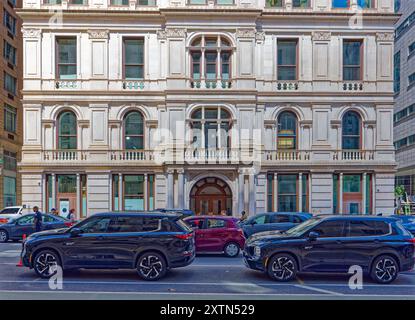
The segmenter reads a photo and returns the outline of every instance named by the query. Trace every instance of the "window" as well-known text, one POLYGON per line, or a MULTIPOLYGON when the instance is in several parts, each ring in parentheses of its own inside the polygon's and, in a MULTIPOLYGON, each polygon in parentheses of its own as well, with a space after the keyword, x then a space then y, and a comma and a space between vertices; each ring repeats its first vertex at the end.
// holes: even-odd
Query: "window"
POLYGON ((110 225, 111 219, 110 217, 97 217, 99 218, 95 218, 86 220, 78 226, 81 230, 82 232, 86 234, 95 233, 106 233, 107 231, 108 226, 110 225))
POLYGON ((349 8, 350 2, 350 0, 332 0, 332 7, 335 8, 349 8))
POLYGON ((219 228, 223 228, 227 225, 226 224, 225 220, 219 219, 207 219, 207 229, 219 228))
POLYGON ((17 83, 17 79, 6 72, 4 72, 4 89, 10 93, 14 95, 16 95, 17 91, 17 87, 16 89, 17 83))
POLYGON ((202 36, 193 41, 190 48, 191 64, 191 76, 193 80, 197 80, 204 79, 214 81, 218 79, 225 80, 229 80, 231 77, 231 59, 233 50, 230 43, 226 38, 219 36, 202 36))
POLYGON ((144 175, 124 175, 124 210, 131 211, 144 210, 144 175))
POLYGON ((5 150, 3 152, 4 170, 16 171, 17 169, 17 155, 16 153, 5 150))
POLYGON ((408 47, 408 57, 412 57, 415 53, 415 41, 411 43, 408 47))
POLYGON ((415 11, 413 11, 409 16, 409 17, 404 20, 396 29, 395 34, 395 41, 398 39, 405 33, 410 29, 415 22, 415 11))
POLYGON ((257 217, 253 220, 255 223, 256 224, 263 224, 268 223, 268 218, 267 220, 268 216, 266 215, 262 215, 258 217, 257 217))
POLYGON ((360 115, 356 112, 352 111, 348 111, 343 117, 342 124, 342 149, 348 150, 350 149, 359 150, 361 147, 361 122, 360 115))
POLYGON ((397 93, 400 91, 400 81, 401 63, 401 58, 400 51, 394 54, 394 92, 397 93))
POLYGON ((278 210, 282 212, 297 212, 297 175, 278 175, 278 210))
POLYGON ((408 76, 408 89, 414 85, 415 83, 415 73, 412 73, 412 74, 408 76))
POLYGON ((108 228, 108 232, 111 233, 134 232, 148 232, 155 231, 159 230, 160 224, 160 219, 155 218, 135 217, 119 217, 116 219, 111 221, 111 223, 108 228))
POLYGON ((394 0, 394 9, 395 13, 398 13, 400 9, 401 4, 401 0, 394 0))
POLYGON ((138 5, 143 6, 155 6, 157 5, 157 1, 155 0, 139 0, 138 3, 138 5))
POLYGON ((144 39, 124 39, 124 78, 128 80, 135 80, 144 78, 144 39))
POLYGON ((351 192, 356 193, 361 192, 361 176, 359 175, 344 175, 343 180, 343 192, 347 193, 351 192))
POLYGON ((294 8, 306 8, 310 7, 310 0, 293 0, 292 4, 294 8))
POLYGON ((9 132, 16 133, 17 121, 17 109, 7 104, 5 104, 4 107, 4 130, 8 131, 9 132))
POLYGON ((278 214, 277 215, 273 215, 272 214, 270 223, 289 223, 290 221, 290 217, 288 215, 284 215, 278 214))
POLYGON ((362 54, 362 40, 343 40, 343 81, 357 81, 362 80, 361 68, 362 62, 361 64, 362 54))
POLYGON ((192 146, 195 148, 209 149, 226 148, 230 148, 231 144, 230 137, 231 123, 231 119, 230 115, 226 109, 219 107, 203 107, 194 111, 191 116, 192 140, 192 146))
POLYGON ((33 224, 34 222, 34 215, 32 214, 28 214, 30 215, 26 215, 23 217, 18 219, 17 221, 18 225, 20 225, 33 224))
POLYGON ((282 1, 284 0, 266 0, 266 6, 269 7, 280 7, 281 9, 282 5, 282 1))
POLYGON ((403 119, 410 116, 415 113, 415 104, 413 104, 409 106, 394 114, 394 122, 398 122, 403 119))
POLYGON ((278 75, 278 80, 297 80, 297 40, 287 40, 278 40, 277 45, 278 75))
POLYGON ((316 232, 319 234, 319 238, 344 237, 344 222, 342 221, 327 221, 321 223, 315 227, 312 231, 316 232))
POLYGON ((137 111, 133 111, 128 113, 125 117, 124 122, 124 148, 128 150, 140 150, 144 149, 144 120, 143 115, 137 111))
MULTIPOLYGON (((332 0, 332 7, 335 8, 349 8, 351 3, 351 0, 332 0)), ((374 6, 375 0, 357 0, 357 5, 362 8, 364 9, 367 8, 374 8, 374 6)))
POLYGON ((76 182, 76 175, 57 175, 57 184, 58 188, 57 189, 58 193, 62 193, 66 194, 70 193, 75 194, 77 189, 76 182))
POLYGON ((46 4, 53 5, 57 5, 61 4, 62 0, 44 0, 45 5, 46 4))
POLYGON ((279 115, 278 120, 277 146, 277 150, 293 150, 297 148, 297 140, 296 136, 297 128, 297 116, 293 113, 288 111, 284 111, 279 115))
POLYGON ((76 38, 57 38, 57 74, 58 78, 66 80, 71 79, 76 79, 77 75, 77 52, 76 38))
POLYGON ((121 6, 128 5, 129 5, 129 0, 111 0, 110 4, 113 5, 121 6))
POLYGON ((3 40, 3 57, 10 63, 14 65, 16 65, 16 48, 11 45, 10 43, 5 40, 3 40))
POLYGON ((63 111, 58 117, 58 149, 73 150, 77 150, 77 119, 74 113, 70 111, 63 111))
POLYGON ((348 226, 347 235, 350 237, 377 236, 384 235, 390 232, 389 224, 380 221, 355 220, 357 221, 349 221, 348 226))
POLYGON ((12 35, 15 35, 16 31, 16 18, 11 15, 7 10, 4 10, 3 20, 3 24, 12 35))
POLYGON ((205 5, 207 1, 205 0, 189 0, 189 4, 194 5, 205 5))
POLYGON ((3 196, 4 206, 15 206, 16 204, 16 197, 17 193, 16 184, 16 178, 12 177, 4 176, 3 179, 3 196))
POLYGON ((70 4, 79 5, 86 5, 88 4, 88 0, 70 0, 70 4))

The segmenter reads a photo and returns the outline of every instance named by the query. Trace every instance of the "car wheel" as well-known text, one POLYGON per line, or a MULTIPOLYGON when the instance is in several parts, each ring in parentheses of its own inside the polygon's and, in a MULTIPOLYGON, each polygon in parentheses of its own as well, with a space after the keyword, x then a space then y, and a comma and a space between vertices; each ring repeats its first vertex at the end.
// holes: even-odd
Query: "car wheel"
POLYGON ((43 250, 37 253, 33 261, 33 268, 37 275, 43 278, 49 278, 56 274, 57 270, 56 268, 61 265, 60 260, 58 256, 54 251, 48 250, 43 250))
POLYGON ((226 245, 224 248, 224 254, 228 257, 235 257, 239 255, 240 249, 239 245, 237 243, 231 242, 227 244, 226 245))
POLYGON ((387 284, 392 282, 398 277, 399 267, 397 261, 391 256, 387 255, 383 255, 376 258, 373 263, 371 273, 371 278, 375 281, 382 284, 387 284))
POLYGON ((9 235, 7 231, 5 230, 0 230, 0 242, 4 243, 8 241, 9 239, 9 235))
POLYGON ((137 266, 136 266, 139 276, 143 279, 149 281, 153 281, 157 280, 161 278, 166 274, 167 270, 167 265, 165 260, 163 256, 155 252, 147 252, 140 256, 137 262, 137 266))
POLYGON ((296 260, 292 255, 281 253, 283 254, 278 254, 272 257, 268 263, 267 272, 270 278, 277 281, 289 281, 293 280, 296 276, 298 268, 296 260))

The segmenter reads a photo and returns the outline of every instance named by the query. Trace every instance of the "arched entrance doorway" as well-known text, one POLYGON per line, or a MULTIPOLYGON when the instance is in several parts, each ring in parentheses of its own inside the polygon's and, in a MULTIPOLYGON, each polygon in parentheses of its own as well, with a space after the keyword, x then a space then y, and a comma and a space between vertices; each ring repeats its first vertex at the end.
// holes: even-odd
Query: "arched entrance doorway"
POLYGON ((230 187, 222 179, 210 177, 208 178, 204 178, 198 181, 193 187, 190 193, 190 207, 197 215, 204 214, 209 214, 218 215, 226 212, 227 215, 232 215, 232 193, 230 187))

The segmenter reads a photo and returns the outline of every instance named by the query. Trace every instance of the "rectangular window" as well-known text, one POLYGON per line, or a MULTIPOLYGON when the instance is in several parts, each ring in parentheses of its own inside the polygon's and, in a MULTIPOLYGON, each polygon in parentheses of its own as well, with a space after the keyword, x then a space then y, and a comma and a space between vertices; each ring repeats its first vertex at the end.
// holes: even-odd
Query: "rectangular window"
POLYGON ((302 176, 302 180, 300 181, 302 196, 302 212, 307 212, 309 211, 308 204, 309 204, 307 194, 308 196, 308 191, 307 193, 308 187, 308 176, 307 174, 303 174, 302 176))
POLYGON ((208 2, 205 0, 189 0, 189 4, 194 5, 204 5, 208 2))
POLYGON ((221 55, 221 79, 224 80, 229 80, 230 76, 230 52, 222 52, 221 55))
POLYGON ((155 0, 139 0, 138 3, 138 5, 143 6, 155 6, 157 5, 157 1, 155 0))
POLYGON ((77 75, 77 47, 76 38, 57 38, 56 42, 57 48, 57 73, 58 79, 63 79, 67 80, 70 79, 76 79, 77 75))
POLYGON ((113 175, 112 178, 113 199, 112 206, 114 211, 118 211, 120 207, 119 204, 119 175, 113 175))
POLYGON ((273 195, 274 191, 273 188, 274 174, 268 174, 267 177, 267 212, 273 212, 273 195))
POLYGON ((401 60, 400 51, 394 54, 394 92, 396 93, 400 92, 400 82, 401 64, 401 60))
POLYGON ((362 72, 361 74, 362 66, 362 40, 343 40, 343 81, 357 81, 362 80, 362 72))
POLYGON ((201 52, 199 51, 197 52, 192 52, 191 56, 192 58, 192 78, 195 80, 200 80, 201 78, 201 52))
POLYGON ((359 192, 361 191, 361 187, 360 182, 361 176, 359 175, 344 175, 343 180, 343 192, 359 192))
POLYGON ((334 174, 333 177, 333 212, 334 214, 339 213, 339 176, 338 174, 334 174))
POLYGON ((17 89, 16 87, 17 83, 17 79, 6 72, 4 72, 4 89, 10 93, 14 95, 16 95, 17 89))
POLYGON ((278 71, 278 80, 297 80, 297 40, 290 39, 292 40, 277 40, 277 49, 278 71))
POLYGON ((52 177, 51 175, 47 175, 46 178, 46 185, 47 205, 46 212, 50 212, 53 207, 53 203, 52 188, 53 180, 52 182, 52 177))
POLYGON ((350 4, 350 0, 332 0, 332 7, 335 8, 349 8, 350 4))
POLYGON ((408 48, 408 58, 413 56, 415 53, 415 41, 409 45, 408 48))
POLYGON ((44 0, 44 4, 55 5, 60 5, 62 2, 62 0, 44 0))
POLYGON ((16 18, 11 15, 8 11, 4 9, 3 20, 3 24, 12 35, 15 35, 16 29, 16 18))
POLYGON ((217 77, 217 53, 216 51, 214 52, 205 52, 206 72, 206 76, 205 76, 207 80, 215 80, 217 77))
POLYGON ((155 199, 154 195, 155 187, 154 175, 148 175, 148 209, 150 210, 154 210, 155 203, 155 199))
POLYGON ((363 203, 362 205, 363 195, 362 176, 357 174, 358 175, 343 175, 343 212, 346 214, 360 214, 363 210, 363 203))
POLYGON ((278 175, 278 210, 282 212, 297 212, 297 175, 293 174, 294 175, 278 175))
POLYGON ((129 80, 144 79, 144 39, 124 39, 124 78, 129 80))
POLYGON ((70 0, 70 4, 79 5, 86 5, 88 4, 88 0, 70 0))
POLYGON ((8 131, 9 132, 16 133, 17 121, 17 109, 7 104, 5 104, 4 107, 4 130, 8 131))
POLYGON ((16 153, 5 150, 3 152, 4 169, 7 170, 12 171, 16 171, 17 169, 17 155, 16 153))
POLYGON ((123 181, 124 179, 124 210, 131 211, 144 210, 144 175, 125 175, 123 181))
POLYGON ((294 6, 292 7, 299 8, 306 8, 310 7, 310 0, 293 0, 292 5, 294 6))
POLYGON ((5 207, 10 206, 15 206, 16 204, 16 197, 17 193, 16 184, 16 179, 17 178, 4 176, 3 179, 3 191, 4 205, 5 207))
POLYGON ((16 65, 16 48, 14 47, 9 43, 5 40, 3 42, 3 57, 10 63, 14 65, 16 65))
POLYGON ((111 0, 110 4, 116 6, 122 6, 129 5, 129 0, 111 0))
POLYGON ((408 76, 408 88, 413 86, 415 83, 415 73, 412 73, 412 74, 408 76))
POLYGON ((64 193, 66 194, 71 193, 76 194, 76 175, 57 175, 57 186, 58 184, 57 192, 60 193, 64 193))
POLYGON ((266 6, 269 7, 282 7, 282 1, 284 0, 266 0, 266 6))

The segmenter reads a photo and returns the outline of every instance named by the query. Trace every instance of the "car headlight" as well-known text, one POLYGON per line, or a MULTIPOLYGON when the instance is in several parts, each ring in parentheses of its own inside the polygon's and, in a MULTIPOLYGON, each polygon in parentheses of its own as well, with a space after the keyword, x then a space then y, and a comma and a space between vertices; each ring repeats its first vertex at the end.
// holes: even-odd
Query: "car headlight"
POLYGON ((261 248, 259 246, 255 246, 254 249, 254 256, 256 257, 260 257, 261 253, 261 248))

